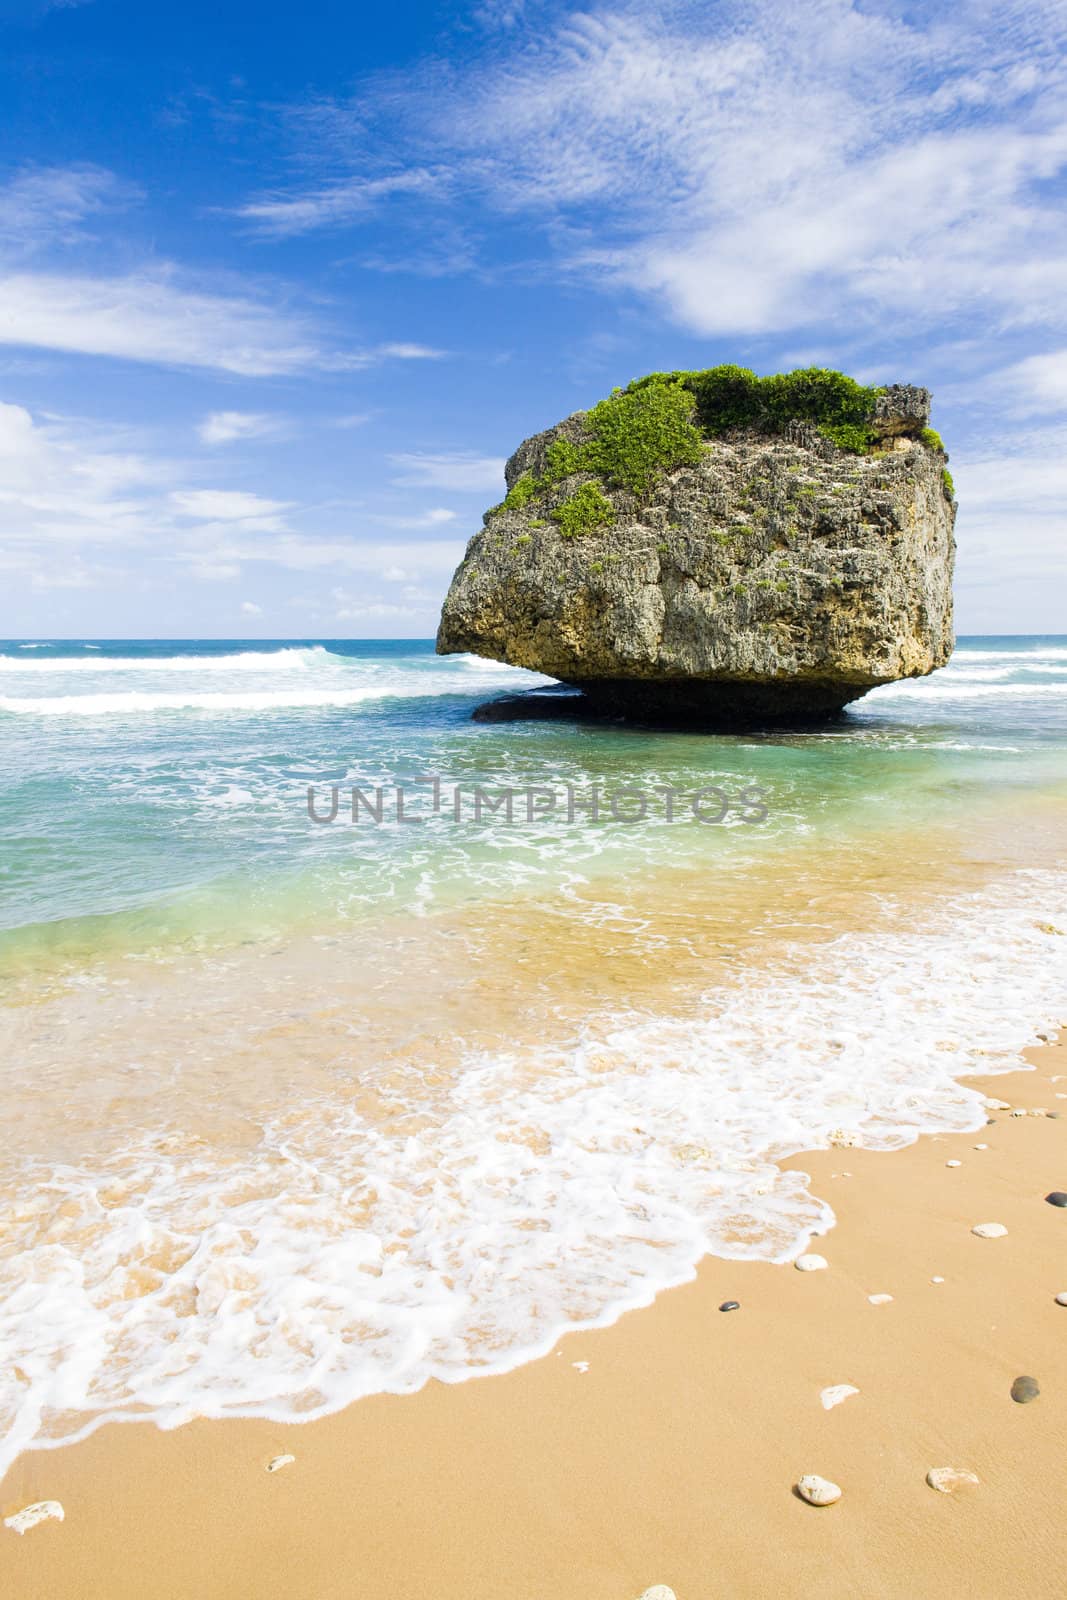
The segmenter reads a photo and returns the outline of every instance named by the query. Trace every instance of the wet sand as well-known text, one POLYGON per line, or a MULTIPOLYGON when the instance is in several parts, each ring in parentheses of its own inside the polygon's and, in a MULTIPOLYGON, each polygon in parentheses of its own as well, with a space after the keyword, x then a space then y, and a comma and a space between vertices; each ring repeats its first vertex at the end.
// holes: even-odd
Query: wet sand
POLYGON ((1067 1045, 1031 1052, 1035 1071, 975 1081, 992 1097, 1064 1114, 1057 1119, 990 1112, 992 1124, 978 1134, 935 1137, 892 1155, 839 1149, 790 1160, 834 1206, 839 1225, 811 1247, 828 1257, 826 1272, 707 1259, 694 1280, 603 1331, 566 1336, 548 1357, 503 1376, 448 1386, 434 1382, 415 1397, 378 1397, 306 1426, 199 1421, 165 1434, 149 1424, 108 1425, 81 1444, 23 1455, 0 1485, 0 1515, 44 1498, 60 1500, 66 1516, 20 1536, 0 1528, 0 1593, 15 1600, 247 1600, 472 1600, 635 1600, 650 1584, 670 1584, 679 1598, 968 1596, 1020 1600, 1063 1595, 1067 1586, 1067 1515, 1063 1508, 1063 1442, 1067 1435, 1067 1309, 1053 1298, 1067 1287, 1067 1212, 1044 1203, 1046 1192, 1067 1187, 1067 1045), (802 1473, 819 1473, 843 1487, 840 1503, 818 1510, 801 1503, 791 1487, 802 1473), (923 1481, 934 1466, 970 1468, 981 1483, 947 1497, 923 1481), (1008 1393, 1019 1374, 1038 1378, 1041 1397, 1021 1406, 1008 1393), (826 1412, 820 1390, 847 1382, 861 1392, 826 1412), (1005 1238, 976 1239, 972 1224, 1004 1223, 1005 1238), (296 1459, 272 1475, 265 1465, 282 1452, 296 1459))

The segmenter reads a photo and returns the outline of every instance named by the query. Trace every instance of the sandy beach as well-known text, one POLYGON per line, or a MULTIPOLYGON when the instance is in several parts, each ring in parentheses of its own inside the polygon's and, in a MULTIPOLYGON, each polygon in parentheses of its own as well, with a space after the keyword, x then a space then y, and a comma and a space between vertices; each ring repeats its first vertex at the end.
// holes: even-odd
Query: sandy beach
POLYGON ((839 1224, 814 1246, 830 1263, 824 1271, 706 1259, 695 1280, 603 1331, 566 1336, 548 1357, 508 1374, 451 1386, 434 1382, 414 1397, 377 1397, 309 1425, 202 1421, 165 1433, 151 1425, 111 1424, 78 1445, 21 1456, 0 1487, 0 1511, 6 1518, 32 1501, 58 1499, 66 1518, 0 1537, 0 1591, 23 1600, 123 1600, 137 1596, 317 1600, 358 1594, 370 1600, 459 1600, 484 1593, 498 1600, 634 1600, 653 1584, 668 1584, 681 1600, 769 1595, 1047 1597, 1063 1594, 1067 1536, 1060 1483, 1067 1396, 1062 1380, 1067 1311, 1054 1297, 1067 1288, 1067 1214, 1043 1199, 1067 1180, 1067 1047, 1060 1042, 1029 1053, 1035 1070, 978 1081, 985 1093, 1038 1116, 995 1110, 981 1133, 933 1137, 891 1155, 839 1148, 790 1160, 833 1205, 839 1224), (802 1474, 817 1473, 843 1488, 839 1503, 819 1510, 801 1502, 792 1488, 802 1474), (946 1496, 926 1485, 929 1468, 967 1468, 981 1481, 946 1496), (1020 1374, 1039 1380, 1038 1400, 1017 1405, 1009 1391, 1020 1374), (821 1391, 845 1383, 860 1391, 827 1411, 821 1391), (1003 1223, 1006 1237, 976 1238, 973 1225, 1003 1223), (284 1453, 295 1459, 272 1473, 266 1465, 284 1453))

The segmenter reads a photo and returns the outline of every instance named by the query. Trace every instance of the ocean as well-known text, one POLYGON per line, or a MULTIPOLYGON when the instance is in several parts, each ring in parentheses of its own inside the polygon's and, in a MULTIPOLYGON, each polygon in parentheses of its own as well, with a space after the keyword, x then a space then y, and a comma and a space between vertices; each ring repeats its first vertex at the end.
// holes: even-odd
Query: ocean
POLYGON ((0 987, 5 1139, 0 1158, 0 1471, 23 1448, 63 1443, 110 1419, 242 1415, 307 1419, 366 1395, 506 1369, 548 1350, 565 1327, 602 1325, 692 1275, 703 1254, 787 1261, 834 1222, 828 1202, 778 1159, 825 1145, 894 1149, 929 1131, 980 1127, 986 1114, 966 1075, 1007 1069, 1067 1012, 1067 638, 962 638, 949 666, 929 678, 881 688, 820 729, 710 735, 607 725, 471 722, 482 700, 547 680, 470 657, 438 659, 427 641, 10 641, 0 645, 0 987))

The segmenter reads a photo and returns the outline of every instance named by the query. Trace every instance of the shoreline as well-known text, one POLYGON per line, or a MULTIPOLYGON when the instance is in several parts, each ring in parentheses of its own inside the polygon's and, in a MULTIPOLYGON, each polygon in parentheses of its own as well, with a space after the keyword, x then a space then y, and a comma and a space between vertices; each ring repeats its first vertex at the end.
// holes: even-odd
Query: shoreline
POLYGON ((1014 1106, 1065 1110, 1062 1119, 993 1112, 987 1134, 934 1134, 893 1153, 840 1148, 788 1158, 780 1166, 810 1174, 812 1191, 832 1204, 837 1225, 816 1242, 827 1272, 705 1257, 694 1278, 603 1329, 565 1334, 548 1355, 503 1374, 453 1385, 432 1381, 414 1396, 377 1395, 315 1422, 197 1421, 165 1433, 149 1423, 106 1424, 81 1443, 23 1454, 0 1484, 0 1517, 41 1499, 59 1499, 67 1517, 19 1536, 0 1528, 0 1587, 24 1600, 247 1595, 316 1600, 358 1592, 369 1599, 454 1600, 483 1592, 499 1600, 634 1600, 652 1583, 670 1583, 680 1600, 701 1600, 725 1582, 730 1595, 900 1596, 940 1592, 1041 1597, 1061 1594, 1067 1542, 1057 1489, 1067 1390, 1058 1388, 1067 1313, 1053 1298, 1067 1287, 1067 1213, 1043 1203, 1046 1192, 1067 1185, 1067 1041, 1024 1053, 1035 1069, 965 1082, 1014 1106), (816 1511, 791 1493, 801 1473, 818 1473, 842 1485, 842 1503, 816 1511), (982 1482, 949 1497, 929 1489, 924 1474, 935 1465, 969 1468, 982 1482), (1009 1385, 1021 1373, 1036 1376, 1043 1392, 1032 1406, 1013 1403, 1009 1385), (846 1382, 861 1392, 824 1412, 819 1391, 846 1382), (978 1240, 969 1229, 984 1220, 1007 1224, 1006 1239, 978 1240), (296 1458, 275 1474, 265 1464, 283 1453, 296 1458))

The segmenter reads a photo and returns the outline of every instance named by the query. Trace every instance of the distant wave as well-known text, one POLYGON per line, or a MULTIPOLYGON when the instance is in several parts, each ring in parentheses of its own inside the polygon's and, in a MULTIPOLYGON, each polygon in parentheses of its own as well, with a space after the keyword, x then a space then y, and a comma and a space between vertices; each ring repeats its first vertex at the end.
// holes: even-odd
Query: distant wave
POLYGON ((947 700, 1002 698, 1067 697, 1067 682, 1035 683, 973 681, 953 682, 945 677, 905 680, 879 686, 869 693, 881 699, 900 696, 947 700))
MULTIPOLYGON (((364 683, 359 687, 313 688, 297 686, 281 689, 230 693, 188 692, 151 693, 136 691, 113 693, 18 698, 0 695, 0 711, 21 715, 88 717, 110 715, 135 715, 184 710, 217 713, 238 711, 269 712, 291 708, 345 707, 383 699, 437 697, 470 693, 472 686, 452 677, 409 674, 406 678, 364 683)), ((518 669, 500 669, 499 686, 508 685, 518 676, 518 669)), ((530 675, 523 673, 524 682, 530 675)))
POLYGON ((964 661, 978 663, 983 662, 1008 661, 1033 666, 1042 660, 1067 661, 1067 647, 1033 645, 1017 650, 983 650, 964 647, 956 650, 951 659, 951 665, 964 661))
POLYGON ((98 661, 81 657, 55 658, 27 661, 0 653, 0 673, 19 672, 51 673, 128 671, 145 672, 178 671, 182 672, 302 670, 317 665, 336 663, 350 659, 330 654, 322 645, 269 651, 247 651, 224 655, 180 655, 160 657, 103 657, 98 661))

